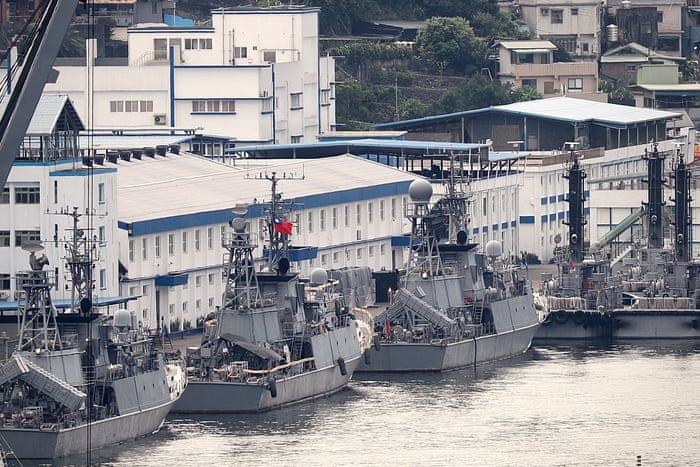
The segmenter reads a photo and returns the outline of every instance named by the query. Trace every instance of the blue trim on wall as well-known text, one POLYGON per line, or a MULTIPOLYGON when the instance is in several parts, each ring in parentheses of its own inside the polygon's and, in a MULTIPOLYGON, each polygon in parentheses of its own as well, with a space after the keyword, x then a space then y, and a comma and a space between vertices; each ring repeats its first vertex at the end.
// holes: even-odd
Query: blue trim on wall
MULTIPOLYGON (((520 216, 519 219, 520 224, 535 224, 535 216, 533 215, 529 215, 527 216, 520 216)), ((513 226, 515 226, 515 221, 513 221, 513 226)))
POLYGON ((73 171, 50 172, 49 175, 51 177, 83 177, 100 174, 114 173, 118 172, 116 168, 111 168, 97 169, 93 168, 93 170, 73 171))
POLYGON ((410 236, 406 235, 402 236, 393 236, 391 239, 391 246, 394 247, 406 247, 410 245, 410 236))

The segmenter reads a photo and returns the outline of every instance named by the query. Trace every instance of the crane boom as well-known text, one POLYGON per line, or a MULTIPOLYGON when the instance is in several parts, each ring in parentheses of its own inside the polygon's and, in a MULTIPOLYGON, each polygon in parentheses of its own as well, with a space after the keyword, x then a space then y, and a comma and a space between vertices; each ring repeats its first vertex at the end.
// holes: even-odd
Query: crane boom
POLYGON ((15 86, 9 95, 4 97, 7 103, 3 108, 0 120, 0 189, 5 185, 20 145, 25 135, 50 73, 61 44, 77 7, 78 0, 48 0, 46 7, 37 28, 37 32, 30 42, 18 76, 14 80, 15 86))

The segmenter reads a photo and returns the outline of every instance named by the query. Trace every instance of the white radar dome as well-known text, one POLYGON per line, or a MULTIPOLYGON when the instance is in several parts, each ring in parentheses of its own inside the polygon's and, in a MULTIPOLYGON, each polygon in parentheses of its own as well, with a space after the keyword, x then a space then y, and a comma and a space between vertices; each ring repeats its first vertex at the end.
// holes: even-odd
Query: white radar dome
POLYGON ((485 247, 486 255, 489 257, 498 257, 502 255, 502 247, 500 242, 496 240, 490 240, 485 247))
POLYGON ((428 203, 432 195, 433 191, 431 183, 426 180, 422 179, 416 179, 410 184, 409 189, 409 195, 414 202, 419 203, 428 203))
POLYGON ((311 272, 310 281, 311 285, 319 285, 324 284, 328 281, 328 276, 326 270, 322 268, 316 268, 311 272))
POLYGON ((114 326, 120 328, 131 327, 131 314, 128 310, 124 309, 120 309, 115 312, 113 320, 114 326))

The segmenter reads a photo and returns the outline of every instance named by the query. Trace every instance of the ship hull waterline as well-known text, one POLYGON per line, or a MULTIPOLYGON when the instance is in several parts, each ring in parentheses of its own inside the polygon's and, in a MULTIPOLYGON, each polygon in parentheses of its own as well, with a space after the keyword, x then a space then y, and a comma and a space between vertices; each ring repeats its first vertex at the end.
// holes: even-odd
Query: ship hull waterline
POLYGON ((543 340, 585 340, 610 339, 612 331, 610 314, 606 312, 558 310, 550 313, 546 316, 534 337, 535 342, 543 340))
POLYGON ((56 431, 50 430, 16 428, 6 426, 0 429, 0 444, 3 448, 12 458, 25 459, 53 459, 86 452, 129 441, 157 432, 161 427, 174 402, 170 400, 168 403, 126 415, 100 420, 70 428, 63 428, 56 431))
POLYGON ((612 314, 613 321, 612 334, 613 339, 700 339, 700 310, 689 311, 685 310, 654 310, 634 311, 614 310, 612 314))
POLYGON ((197 414, 210 413, 258 413, 328 396, 346 388, 362 357, 358 355, 345 361, 345 375, 337 363, 317 370, 275 380, 275 398, 267 382, 254 383, 215 381, 204 381, 190 380, 183 394, 171 409, 173 413, 197 414))
POLYGON ((371 349, 368 358, 357 368, 356 372, 395 372, 444 371, 451 370, 488 363, 513 357, 525 353, 530 347, 534 336, 540 325, 537 324, 501 333, 463 340, 458 342, 445 344, 439 343, 384 343, 371 349))

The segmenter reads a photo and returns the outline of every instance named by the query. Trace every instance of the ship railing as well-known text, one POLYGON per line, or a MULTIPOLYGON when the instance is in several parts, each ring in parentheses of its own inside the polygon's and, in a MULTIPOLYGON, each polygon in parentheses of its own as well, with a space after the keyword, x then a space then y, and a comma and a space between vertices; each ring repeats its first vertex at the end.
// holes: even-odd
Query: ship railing
POLYGON ((678 311, 695 309, 696 305, 695 300, 691 297, 679 297, 664 296, 660 297, 638 297, 632 308, 639 310, 678 310, 678 311))
POLYGON ((263 384, 267 382, 270 377, 285 376, 300 374, 313 368, 314 366, 314 357, 308 357, 278 365, 270 369, 250 369, 247 362, 239 361, 233 362, 225 367, 220 369, 216 369, 215 373, 223 380, 239 382, 244 382, 250 384, 263 384))

